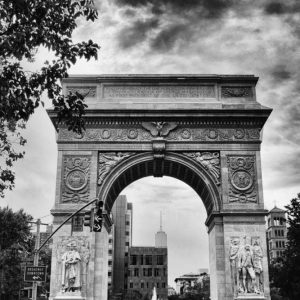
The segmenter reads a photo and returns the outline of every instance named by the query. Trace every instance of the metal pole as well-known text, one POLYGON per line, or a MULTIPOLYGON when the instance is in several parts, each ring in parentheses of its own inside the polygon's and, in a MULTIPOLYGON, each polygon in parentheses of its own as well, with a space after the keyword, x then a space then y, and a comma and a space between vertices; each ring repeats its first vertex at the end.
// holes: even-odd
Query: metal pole
MULTIPOLYGON (((36 223, 37 227, 36 238, 35 242, 34 259, 33 265, 36 266, 38 266, 39 258, 39 253, 37 250, 39 249, 40 245, 40 230, 41 220, 39 219, 38 218, 36 223)), ((32 287, 32 300, 36 300, 37 298, 37 283, 38 282, 34 281, 32 287)))

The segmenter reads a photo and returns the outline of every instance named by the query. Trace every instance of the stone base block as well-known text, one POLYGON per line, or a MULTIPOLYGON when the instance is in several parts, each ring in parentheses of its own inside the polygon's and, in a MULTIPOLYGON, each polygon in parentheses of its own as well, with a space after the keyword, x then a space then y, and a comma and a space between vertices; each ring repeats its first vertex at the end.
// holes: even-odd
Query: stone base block
POLYGON ((54 300, 85 300, 86 298, 79 296, 62 295, 57 295, 59 296, 54 297, 54 300))
POLYGON ((55 298, 54 296, 54 300, 85 300, 86 298, 81 296, 81 293, 79 292, 68 292, 64 293, 59 293, 55 298))
POLYGON ((244 295, 239 295, 233 299, 237 300, 265 300, 267 299, 263 296, 265 295, 251 294, 248 294, 244 295))

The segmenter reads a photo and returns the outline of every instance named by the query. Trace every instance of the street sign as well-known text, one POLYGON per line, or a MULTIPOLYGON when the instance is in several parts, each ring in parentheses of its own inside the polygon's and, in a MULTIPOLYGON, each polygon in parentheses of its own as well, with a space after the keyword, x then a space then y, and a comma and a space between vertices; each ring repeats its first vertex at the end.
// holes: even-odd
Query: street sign
POLYGON ((46 266, 26 266, 25 269, 24 277, 24 281, 34 282, 39 281, 46 281, 46 266))

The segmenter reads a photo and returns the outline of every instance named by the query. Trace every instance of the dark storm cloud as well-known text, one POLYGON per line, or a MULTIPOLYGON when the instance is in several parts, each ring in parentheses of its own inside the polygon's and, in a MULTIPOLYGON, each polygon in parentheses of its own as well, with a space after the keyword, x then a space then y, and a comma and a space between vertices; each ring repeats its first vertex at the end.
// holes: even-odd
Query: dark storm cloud
MULTIPOLYGON (((206 20, 216 20, 224 15, 232 5, 233 1, 229 0, 167 0, 163 1, 159 0, 144 0, 140 1, 128 0, 115 0, 118 5, 128 7, 125 11, 124 15, 128 17, 132 17, 132 12, 128 13, 128 9, 133 8, 139 10, 143 10, 140 15, 137 12, 138 20, 134 22, 129 26, 121 31, 118 36, 120 47, 124 49, 133 47, 149 38, 149 45, 152 50, 171 50, 178 40, 183 40, 190 39, 195 33, 201 23, 206 20), (144 20, 145 8, 151 21, 144 20), (158 29, 154 33, 152 29, 158 29)), ((202 30, 205 31, 203 25, 202 30)))
POLYGON ((119 32, 118 37, 119 45, 124 49, 129 48, 135 45, 144 41, 147 37, 147 33, 151 30, 157 27, 159 23, 158 19, 152 19, 143 21, 139 20, 135 21, 132 25, 124 28, 119 32))
POLYGON ((265 5, 264 10, 266 14, 275 15, 279 15, 289 13, 298 13, 300 10, 300 5, 298 1, 299 0, 293 0, 289 1, 274 1, 270 2, 265 5))
POLYGON ((277 81, 282 81, 291 79, 292 75, 292 72, 290 71, 286 65, 279 65, 275 66, 271 72, 270 72, 274 80, 275 79, 277 81))

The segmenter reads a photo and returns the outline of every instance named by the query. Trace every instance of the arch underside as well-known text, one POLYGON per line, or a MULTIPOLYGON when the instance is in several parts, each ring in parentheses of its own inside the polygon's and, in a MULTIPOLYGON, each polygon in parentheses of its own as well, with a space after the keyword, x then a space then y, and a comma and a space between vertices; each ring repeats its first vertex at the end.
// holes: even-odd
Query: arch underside
MULTIPOLYGON (((202 200, 208 215, 209 215, 214 211, 219 211, 220 207, 220 197, 218 188, 213 181, 208 172, 188 158, 184 158, 180 155, 176 154, 167 154, 164 159, 163 163, 162 172, 164 176, 169 176, 181 180, 195 190, 195 191, 202 200)), ((116 170, 113 171, 103 183, 103 188, 99 195, 100 199, 103 199, 106 204, 106 209, 110 211, 116 199, 123 189, 136 180, 149 176, 153 176, 155 172, 155 161, 153 158, 153 154, 149 153, 147 154, 137 155, 121 163, 116 170)))

